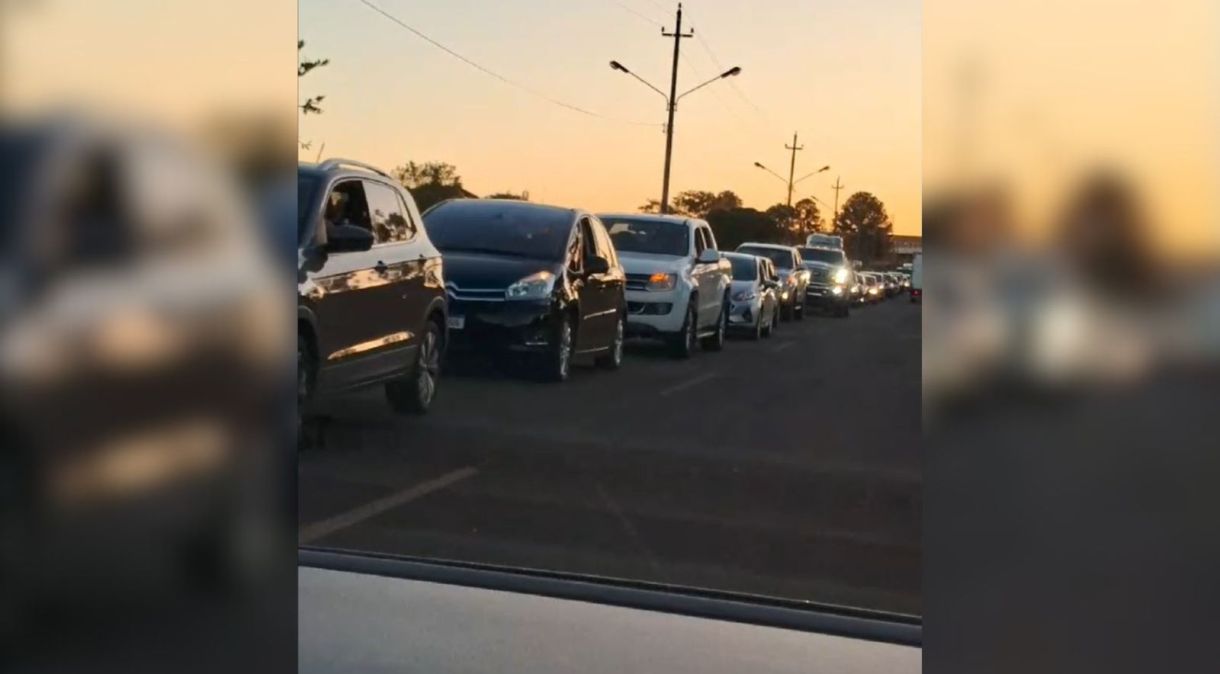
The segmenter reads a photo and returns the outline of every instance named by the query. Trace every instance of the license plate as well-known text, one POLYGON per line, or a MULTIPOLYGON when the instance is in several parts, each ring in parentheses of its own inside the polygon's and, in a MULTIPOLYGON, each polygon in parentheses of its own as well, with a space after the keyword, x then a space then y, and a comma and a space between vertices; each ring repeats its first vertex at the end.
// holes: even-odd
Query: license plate
POLYGON ((448 316, 448 325, 449 329, 458 330, 464 329, 465 323, 465 316, 448 316))

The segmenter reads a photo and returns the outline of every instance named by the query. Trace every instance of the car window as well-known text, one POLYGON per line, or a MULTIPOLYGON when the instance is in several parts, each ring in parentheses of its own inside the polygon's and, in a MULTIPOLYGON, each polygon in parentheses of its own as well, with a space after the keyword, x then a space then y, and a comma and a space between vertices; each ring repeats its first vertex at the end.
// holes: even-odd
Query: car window
POLYGON ((414 236, 414 228, 406 216, 404 206, 396 190, 386 185, 365 179, 363 182, 376 244, 395 243, 407 241, 414 236))
POLYGON ((596 218, 591 218, 591 227, 597 246, 598 254, 609 262, 611 267, 615 267, 619 265, 615 249, 604 226, 600 220, 596 218))
POLYGON ((582 252, 584 263, 587 266, 590 260, 600 255, 597 242, 592 230, 592 226, 590 221, 587 217, 581 219, 579 227, 582 244, 582 252))
POLYGON ((580 273, 583 269, 583 240, 581 227, 574 227, 572 231, 567 250, 567 257, 568 269, 574 273, 580 273))
POLYGON ((714 235, 710 228, 711 227, 704 226, 699 229, 703 232, 707 247, 716 250, 717 246, 714 235))
POLYGON ((697 228, 695 231, 695 251, 696 257, 706 249, 707 245, 702 230, 697 228))
POLYGON ((335 226, 344 225, 353 225, 365 228, 372 232, 373 228, 365 193, 364 184, 361 180, 352 179, 342 181, 333 186, 325 203, 323 216, 328 232, 335 226))

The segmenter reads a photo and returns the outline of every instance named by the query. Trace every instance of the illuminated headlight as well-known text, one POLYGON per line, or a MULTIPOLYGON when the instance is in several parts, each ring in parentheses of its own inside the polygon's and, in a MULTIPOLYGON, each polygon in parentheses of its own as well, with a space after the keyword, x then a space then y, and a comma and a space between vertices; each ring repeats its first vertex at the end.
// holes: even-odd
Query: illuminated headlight
POLYGON ((835 295, 841 295, 843 292, 843 287, 837 285, 832 288, 832 293, 835 295))
POLYGON ((736 302, 748 302, 757 299, 757 294, 751 290, 742 290, 744 291, 739 291, 732 296, 732 300, 736 302))
POLYGON ((676 285, 676 275, 668 273, 659 272, 652 274, 649 278, 646 289, 650 291, 663 291, 672 290, 676 285))
POLYGON ((845 268, 839 268, 834 272, 833 279, 835 283, 841 285, 846 283, 848 279, 848 270, 845 268))
POLYGON ((532 300, 545 299, 549 297, 554 287, 555 277, 553 273, 544 270, 519 280, 508 287, 505 292, 506 300, 532 300))
POLYGON ((789 291, 785 290, 782 294, 782 299, 788 299, 789 295, 789 291))
POLYGON ((874 295, 878 292, 876 287, 871 287, 873 288, 869 288, 868 293, 874 295))

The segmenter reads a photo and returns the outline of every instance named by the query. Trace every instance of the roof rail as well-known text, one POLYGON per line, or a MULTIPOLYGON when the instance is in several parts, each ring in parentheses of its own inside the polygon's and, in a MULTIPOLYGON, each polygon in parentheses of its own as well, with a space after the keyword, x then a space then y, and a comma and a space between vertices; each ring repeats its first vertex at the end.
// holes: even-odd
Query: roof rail
POLYGON ((319 164, 319 168, 323 170, 327 170, 343 166, 351 166, 361 168, 372 172, 387 178, 392 178, 389 174, 382 170, 376 167, 366 163, 354 160, 339 158, 330 158, 319 164))

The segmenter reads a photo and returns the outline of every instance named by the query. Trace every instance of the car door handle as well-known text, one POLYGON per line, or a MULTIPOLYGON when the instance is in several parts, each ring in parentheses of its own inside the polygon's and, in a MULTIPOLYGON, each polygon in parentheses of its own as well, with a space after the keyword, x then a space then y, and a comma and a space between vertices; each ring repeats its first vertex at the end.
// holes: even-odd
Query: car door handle
POLYGON ((378 261, 374 267, 374 271, 380 274, 387 274, 389 269, 387 265, 382 261, 378 261))

